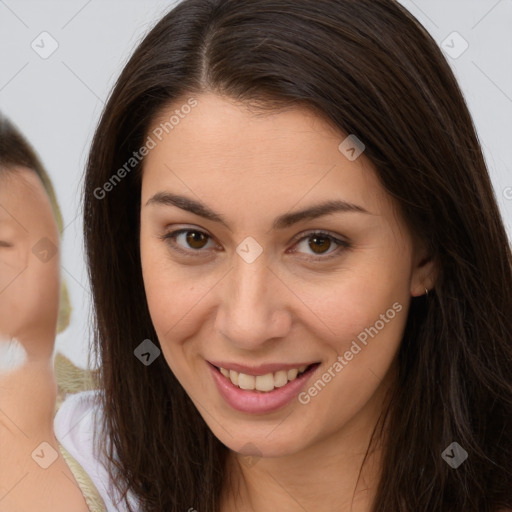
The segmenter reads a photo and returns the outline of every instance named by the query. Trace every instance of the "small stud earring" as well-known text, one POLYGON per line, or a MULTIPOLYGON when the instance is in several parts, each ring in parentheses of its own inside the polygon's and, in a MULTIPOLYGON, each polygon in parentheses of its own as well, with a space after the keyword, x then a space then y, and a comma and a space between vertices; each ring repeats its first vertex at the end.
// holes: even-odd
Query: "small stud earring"
POLYGON ((426 287, 425 289, 426 294, 427 298, 429 294, 429 291, 426 287))

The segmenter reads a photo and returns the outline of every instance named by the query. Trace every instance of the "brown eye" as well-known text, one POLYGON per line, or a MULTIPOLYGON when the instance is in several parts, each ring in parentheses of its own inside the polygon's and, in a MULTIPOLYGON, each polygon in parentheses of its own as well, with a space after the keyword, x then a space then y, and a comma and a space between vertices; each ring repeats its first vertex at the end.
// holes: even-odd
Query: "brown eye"
POLYGON ((169 244, 172 249, 187 255, 195 256, 199 256, 206 252, 205 248, 211 239, 209 235, 201 231, 193 229, 183 229, 164 234, 161 238, 169 244))
POLYGON ((308 245, 314 252, 318 254, 322 254, 328 250, 331 245, 331 240, 327 237, 313 235, 315 236, 308 237, 310 241, 308 245))
POLYGON ((206 244, 207 240, 209 237, 203 233, 198 231, 186 231, 186 240, 187 244, 194 249, 202 249, 206 244))
POLYGON ((348 242, 337 238, 330 234, 319 231, 320 232, 312 232, 301 237, 296 245, 296 247, 300 249, 301 244, 307 249, 301 250, 296 249, 291 252, 305 252, 310 255, 318 255, 318 257, 308 258, 312 260, 323 261, 342 255, 343 250, 351 248, 351 244, 348 242), (334 250, 329 250, 334 247, 334 250))

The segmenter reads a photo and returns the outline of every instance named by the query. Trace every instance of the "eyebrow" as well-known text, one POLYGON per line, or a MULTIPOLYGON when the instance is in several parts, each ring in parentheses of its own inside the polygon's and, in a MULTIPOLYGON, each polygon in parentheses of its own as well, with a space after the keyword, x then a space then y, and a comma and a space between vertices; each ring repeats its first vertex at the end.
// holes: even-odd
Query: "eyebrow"
MULTIPOLYGON (((341 200, 331 200, 326 202, 311 206, 300 211, 283 214, 274 220, 272 228, 276 230, 284 229, 305 220, 309 220, 335 213, 342 212, 356 212, 372 215, 367 210, 358 205, 341 200)), ((174 206, 223 225, 229 229, 228 223, 222 215, 213 211, 203 203, 187 197, 166 192, 159 192, 151 197, 147 202, 145 206, 152 205, 157 205, 174 206)))

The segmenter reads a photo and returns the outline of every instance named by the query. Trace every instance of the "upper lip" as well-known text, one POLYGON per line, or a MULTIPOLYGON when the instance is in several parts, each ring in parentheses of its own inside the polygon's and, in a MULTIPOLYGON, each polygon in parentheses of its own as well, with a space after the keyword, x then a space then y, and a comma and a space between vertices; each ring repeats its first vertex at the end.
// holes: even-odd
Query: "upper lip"
POLYGON ((219 368, 223 368, 229 370, 233 370, 238 373, 242 373, 250 375, 258 376, 276 372, 280 370, 287 370, 297 368, 297 369, 303 366, 309 366, 318 362, 319 361, 286 364, 284 363, 273 363, 261 364, 257 366, 250 366, 224 361, 209 361, 209 363, 219 368))

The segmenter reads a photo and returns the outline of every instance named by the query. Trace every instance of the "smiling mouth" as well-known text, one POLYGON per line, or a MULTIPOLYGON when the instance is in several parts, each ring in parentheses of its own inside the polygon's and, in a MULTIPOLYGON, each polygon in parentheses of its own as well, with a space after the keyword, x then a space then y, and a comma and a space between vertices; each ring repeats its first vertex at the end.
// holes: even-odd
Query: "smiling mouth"
POLYGON ((213 367, 235 386, 243 390, 252 391, 257 391, 267 393, 284 386, 310 372, 317 367, 320 363, 314 363, 307 366, 286 370, 281 370, 263 375, 254 376, 215 366, 213 367))

